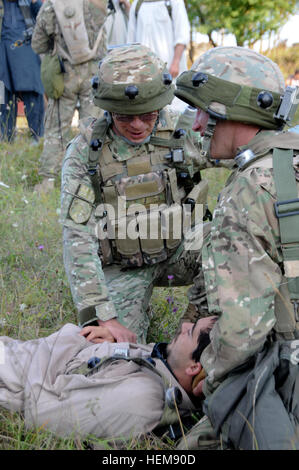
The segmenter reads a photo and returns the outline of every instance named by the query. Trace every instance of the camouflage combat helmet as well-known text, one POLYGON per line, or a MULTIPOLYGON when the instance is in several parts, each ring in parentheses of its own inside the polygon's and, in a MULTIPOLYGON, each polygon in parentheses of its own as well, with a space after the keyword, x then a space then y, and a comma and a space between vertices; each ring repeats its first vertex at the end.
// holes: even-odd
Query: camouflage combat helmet
POLYGON ((107 111, 125 114, 139 114, 146 113, 161 109, 168 104, 170 104, 174 96, 173 92, 172 77, 168 72, 164 63, 148 48, 139 44, 132 44, 113 48, 100 63, 98 76, 94 77, 92 82, 92 86, 94 90, 94 104, 107 111))
POLYGON ((285 89, 284 78, 277 65, 269 59, 252 50, 239 47, 218 47, 210 50, 199 57, 190 70, 181 74, 177 81, 177 89, 174 94, 182 100, 209 113, 211 118, 239 121, 251 124, 255 124, 267 129, 276 129, 281 127, 281 123, 275 116, 285 89))

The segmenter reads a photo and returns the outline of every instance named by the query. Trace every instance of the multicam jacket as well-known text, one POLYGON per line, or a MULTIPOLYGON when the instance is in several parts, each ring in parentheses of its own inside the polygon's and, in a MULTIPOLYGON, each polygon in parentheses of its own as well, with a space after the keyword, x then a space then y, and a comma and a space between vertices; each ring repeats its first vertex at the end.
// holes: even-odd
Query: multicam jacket
MULTIPOLYGON (((95 203, 95 194, 88 172, 89 143, 95 122, 91 121, 85 130, 73 140, 66 152, 62 172, 62 188, 61 221, 64 226, 64 260, 72 291, 73 298, 79 313, 90 306, 95 307, 97 317, 105 321, 117 316, 105 282, 105 272, 99 254, 99 241, 96 236, 95 229, 101 217, 101 205, 95 203)), ((150 155, 155 156, 169 153, 170 149, 149 144, 144 144, 137 146, 129 145, 113 133, 108 131, 102 154, 105 155, 105 147, 109 148, 114 162, 105 167, 106 171, 117 172, 118 165, 123 164, 125 168, 134 158, 137 163, 150 155)), ((185 163, 179 163, 179 170, 185 172, 192 177, 201 168, 213 165, 198 157, 198 149, 200 142, 200 135, 190 130, 187 134, 184 146, 185 163)), ((175 129, 174 125, 177 115, 165 113, 163 121, 159 123, 156 134, 158 137, 168 135, 175 129)), ((114 183, 110 182, 109 175, 106 175, 106 187, 114 189, 114 183)), ((165 168, 171 169, 171 164, 165 161, 165 168)))
POLYGON ((238 170, 231 175, 219 197, 218 203, 214 211, 210 236, 203 248, 202 265, 207 293, 209 314, 220 316, 211 333, 211 343, 204 351, 201 357, 201 361, 208 375, 204 383, 204 392, 206 396, 213 391, 232 369, 244 363, 256 352, 261 349, 267 337, 272 336, 276 338, 299 338, 298 331, 299 312, 294 313, 294 307, 290 302, 287 284, 284 274, 283 261, 279 224, 274 209, 274 202, 278 199, 273 175, 272 150, 274 146, 280 147, 279 142, 292 142, 292 148, 295 148, 293 160, 297 185, 299 192, 299 139, 296 133, 267 131, 261 131, 247 145, 259 158, 244 168, 238 170), (280 312, 285 313, 281 319, 280 312))

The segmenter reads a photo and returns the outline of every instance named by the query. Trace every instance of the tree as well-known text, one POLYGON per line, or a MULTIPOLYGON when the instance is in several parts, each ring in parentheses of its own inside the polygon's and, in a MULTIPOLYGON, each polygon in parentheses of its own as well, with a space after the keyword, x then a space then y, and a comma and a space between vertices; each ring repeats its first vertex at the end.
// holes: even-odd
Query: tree
POLYGON ((299 12, 299 4, 298 0, 263 0, 263 2, 257 0, 185 0, 188 15, 192 29, 199 31, 203 34, 207 34, 212 45, 216 46, 212 36, 213 31, 235 34, 237 46, 246 46, 251 47, 266 34, 276 33, 288 20, 290 16, 299 12))

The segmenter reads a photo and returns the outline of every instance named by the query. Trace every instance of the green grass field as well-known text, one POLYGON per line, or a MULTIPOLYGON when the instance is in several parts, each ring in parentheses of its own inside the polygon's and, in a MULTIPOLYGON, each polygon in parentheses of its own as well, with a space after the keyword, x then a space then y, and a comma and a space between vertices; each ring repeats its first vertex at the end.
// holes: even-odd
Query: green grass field
MULTIPOLYGON (((6 335, 25 340, 48 335, 55 331, 68 322, 77 323, 77 318, 64 270, 62 255, 62 230, 58 221, 60 208, 60 190, 58 185, 52 193, 40 197, 32 189, 38 181, 38 159, 42 149, 42 143, 32 148, 25 131, 21 131, 14 144, 0 143, 0 288, 0 327, 1 335, 6 335)), ((0 449, 84 449, 84 443, 78 440, 60 439, 41 429, 26 431, 22 417, 0 409, 0 449)), ((185 293, 187 288, 161 289, 155 288, 151 303, 152 319, 148 337, 148 341, 158 341, 170 339, 187 304, 185 293), (170 294, 174 295, 176 312, 170 309, 166 299, 170 294)), ((209 206, 212 211, 215 206, 217 196, 230 172, 223 168, 215 170, 206 170, 202 173, 208 179, 210 187, 209 206)), ((171 443, 163 443, 157 439, 149 437, 142 441, 128 443, 127 448, 136 449, 154 449, 171 448, 171 443)), ((112 443, 91 439, 94 448, 114 448, 112 443)), ((293 125, 299 123, 299 112, 297 112, 293 125)))

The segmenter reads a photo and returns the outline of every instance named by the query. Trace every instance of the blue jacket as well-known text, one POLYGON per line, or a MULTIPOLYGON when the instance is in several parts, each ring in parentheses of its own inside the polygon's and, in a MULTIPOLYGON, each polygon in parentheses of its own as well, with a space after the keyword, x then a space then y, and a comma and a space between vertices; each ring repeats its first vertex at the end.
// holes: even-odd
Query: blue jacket
MULTIPOLYGON (((6 88, 12 92, 19 91, 34 91, 41 94, 44 92, 40 76, 40 58, 32 49, 30 44, 23 44, 22 46, 12 49, 12 45, 15 41, 24 39, 24 32, 26 28, 25 21, 21 11, 18 5, 18 1, 12 2, 5 0, 0 0, 0 29, 1 33, 0 48, 0 78, 4 83, 6 88)), ((35 19, 42 4, 41 0, 37 0, 37 2, 32 4, 30 0, 30 8, 33 19, 35 19)))

